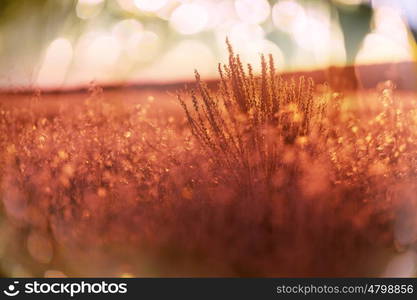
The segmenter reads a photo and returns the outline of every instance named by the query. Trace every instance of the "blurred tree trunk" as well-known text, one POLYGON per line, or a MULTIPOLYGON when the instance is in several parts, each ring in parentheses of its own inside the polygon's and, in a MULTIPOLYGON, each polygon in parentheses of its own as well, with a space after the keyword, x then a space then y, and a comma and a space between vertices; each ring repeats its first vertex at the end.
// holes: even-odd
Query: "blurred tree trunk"
MULTIPOLYGON (((370 27, 373 14, 372 8, 368 5, 363 4, 353 8, 340 5, 335 6, 343 33, 346 50, 346 61, 348 66, 352 66, 355 62, 355 58, 361 46, 366 35, 370 32, 371 28, 370 27)), ((360 88, 355 72, 355 68, 351 67, 348 67, 343 69, 331 68, 328 71, 329 82, 340 89, 345 89, 354 90, 360 88)))

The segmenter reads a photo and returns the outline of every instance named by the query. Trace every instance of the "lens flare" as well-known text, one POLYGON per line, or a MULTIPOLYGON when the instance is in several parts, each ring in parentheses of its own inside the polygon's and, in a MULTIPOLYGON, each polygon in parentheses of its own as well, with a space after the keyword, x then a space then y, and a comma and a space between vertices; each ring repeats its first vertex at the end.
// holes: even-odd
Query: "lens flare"
POLYGON ((294 1, 284 0, 285 1, 280 1, 276 3, 273 7, 272 12, 272 19, 275 26, 280 30, 285 32, 292 33, 300 22, 304 22, 305 18, 305 13, 304 9, 301 5, 294 1))
POLYGON ((185 3, 176 8, 172 14, 170 20, 171 26, 180 33, 187 35, 195 34, 205 29, 205 27, 208 21, 208 15, 206 10, 200 5, 192 3, 185 3))
POLYGON ((375 13, 373 21, 373 31, 367 35, 355 59, 357 64, 364 64, 390 62, 389 63, 414 60, 408 37, 408 29, 406 24, 402 18, 400 11, 394 8, 385 6, 381 6, 375 10, 375 13))
POLYGON ((125 19, 115 24, 112 30, 112 34, 116 37, 122 41, 128 40, 132 35, 139 33, 143 31, 143 25, 138 21, 134 19, 125 19))
POLYGON ((168 1, 166 0, 134 0, 135 5, 141 10, 150 12, 154 12, 160 9, 167 4, 168 1))
POLYGON ((255 24, 264 22, 268 17, 270 13, 270 6, 267 0, 236 0, 235 3, 236 12, 242 21, 250 23, 255 23, 255 24))
POLYGON ((76 7, 76 12, 77 16, 81 19, 87 19, 92 18, 96 16, 100 13, 103 8, 103 4, 104 4, 103 0, 79 0, 76 7))
POLYGON ((55 87, 59 87, 63 85, 70 64, 72 60, 73 54, 73 49, 71 44, 66 38, 60 38, 55 40, 50 44, 48 48, 41 68, 38 74, 37 82, 40 86, 55 87))

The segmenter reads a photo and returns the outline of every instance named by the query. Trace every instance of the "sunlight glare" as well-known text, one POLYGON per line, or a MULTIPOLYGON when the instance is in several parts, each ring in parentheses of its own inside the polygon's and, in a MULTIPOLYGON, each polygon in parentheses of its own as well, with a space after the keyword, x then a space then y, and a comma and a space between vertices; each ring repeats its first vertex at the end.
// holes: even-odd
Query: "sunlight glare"
POLYGON ((410 250, 406 252, 395 256, 390 260, 382 277, 413 277, 417 275, 417 255, 414 251, 410 250))
POLYGON ((304 9, 301 5, 294 1, 284 0, 285 1, 280 1, 276 3, 273 7, 272 13, 272 17, 274 25, 280 30, 285 32, 292 33, 296 27, 300 22, 304 22, 305 17, 305 13, 304 9))
POLYGON ((168 1, 166 0, 134 0, 135 5, 141 10, 149 12, 154 12, 160 9, 166 5, 168 1))
POLYGON ((411 47, 408 38, 408 28, 401 16, 400 11, 392 7, 387 7, 381 6, 376 9, 373 22, 373 31, 366 36, 361 48, 356 57, 356 63, 361 64, 365 64, 387 62, 393 63, 394 62, 408 61, 413 59, 411 47))
POLYGON ((188 35, 195 34, 205 29, 206 25, 208 21, 208 14, 206 10, 200 5, 196 3, 185 3, 176 8, 172 14, 170 20, 171 26, 181 34, 188 35))
POLYGON ((139 33, 143 31, 143 25, 138 21, 134 19, 125 19, 115 24, 112 30, 112 34, 116 37, 122 41, 126 41, 127 40, 133 35, 139 33))
POLYGON ((127 54, 130 59, 134 61, 142 62, 149 61, 158 54, 160 44, 160 40, 157 34, 153 32, 149 31, 143 31, 145 32, 136 33, 131 36, 127 42, 126 48, 127 54))
POLYGON ((64 82, 67 71, 72 59, 73 53, 73 49, 71 43, 66 39, 62 38, 58 38, 51 43, 48 48, 41 68, 39 72, 37 80, 37 84, 41 86, 53 86, 60 87, 64 82))
POLYGON ((157 62, 146 69, 139 71, 135 76, 136 80, 143 82, 177 82, 183 80, 191 80, 194 76, 194 70, 197 68, 202 77, 211 78, 216 74, 217 69, 211 67, 216 64, 216 60, 211 50, 203 43, 197 40, 183 40, 177 44, 169 51, 160 58, 157 62))
POLYGON ((103 0, 78 0, 76 8, 76 12, 77 16, 81 19, 87 19, 92 18, 98 15, 101 11, 104 3, 103 0))
POLYGON ((270 6, 267 0, 236 0, 235 3, 236 12, 242 21, 256 24, 264 22, 268 17, 270 13, 270 6))
POLYGON ((89 46, 87 50, 87 56, 91 63, 99 68, 110 66, 114 65, 117 61, 119 57, 121 49, 118 40, 114 37, 110 35, 102 35, 93 40, 89 46))

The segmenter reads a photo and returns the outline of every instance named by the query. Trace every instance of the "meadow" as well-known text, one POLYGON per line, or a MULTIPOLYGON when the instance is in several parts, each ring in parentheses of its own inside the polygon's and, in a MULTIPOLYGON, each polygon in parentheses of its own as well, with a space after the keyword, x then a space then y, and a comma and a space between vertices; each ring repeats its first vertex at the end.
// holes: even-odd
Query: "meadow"
POLYGON ((283 78, 275 68, 272 57, 262 57, 262 74, 255 74, 230 48, 229 64, 219 66, 219 84, 217 88, 208 87, 197 71, 195 84, 177 92, 146 90, 137 93, 106 91, 92 84, 88 95, 63 95, 59 101, 36 94, 18 102, 6 99, 0 102, 0 156, 1 238, 0 265, 5 275, 13 276, 287 276, 377 276, 383 273, 387 260, 394 254, 415 246, 417 239, 417 202, 414 196, 417 190, 417 98, 415 94, 398 91, 392 81, 382 82, 372 90, 352 92, 334 90, 326 84, 318 84, 308 77, 283 78))

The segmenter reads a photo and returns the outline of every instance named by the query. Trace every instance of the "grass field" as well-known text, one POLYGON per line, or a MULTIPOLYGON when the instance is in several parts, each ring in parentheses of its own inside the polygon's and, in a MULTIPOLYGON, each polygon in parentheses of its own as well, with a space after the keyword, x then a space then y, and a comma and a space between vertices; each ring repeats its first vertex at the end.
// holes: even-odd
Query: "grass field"
POLYGON ((382 82, 373 90, 340 92, 306 78, 283 79, 275 72, 272 61, 265 59, 262 75, 254 77, 231 52, 229 65, 221 69, 223 78, 218 89, 208 88, 198 76, 194 88, 179 92, 151 89, 117 89, 105 91, 93 86, 88 93, 70 93, 43 95, 2 95, 0 101, 0 140, 1 252, 1 266, 5 275, 16 276, 139 276, 376 276, 383 274, 389 259, 397 253, 416 246, 417 236, 416 165, 417 153, 417 96, 412 92, 397 91, 392 82, 382 82))

